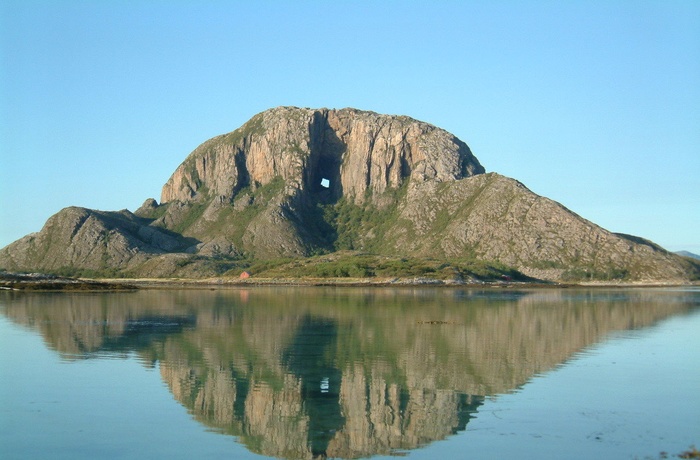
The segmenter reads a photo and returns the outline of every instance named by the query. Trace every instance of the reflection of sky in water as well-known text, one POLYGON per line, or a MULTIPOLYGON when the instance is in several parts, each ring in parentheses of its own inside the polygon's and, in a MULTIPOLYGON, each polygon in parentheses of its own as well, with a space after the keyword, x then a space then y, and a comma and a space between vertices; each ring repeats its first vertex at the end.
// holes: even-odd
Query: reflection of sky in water
POLYGON ((233 438, 217 436, 192 423, 192 418, 185 408, 175 402, 156 369, 144 367, 144 363, 132 354, 127 359, 93 359, 68 362, 57 358, 56 354, 46 348, 41 337, 11 323, 4 317, 0 317, 0 438, 0 458, 50 458, 55 459, 122 458, 203 458, 209 455, 215 458, 245 458, 250 455, 245 447, 235 442, 233 438))
POLYGON ((3 411, 17 416, 3 423, 0 445, 38 453, 55 443, 65 446, 66 458, 85 457, 85 452, 177 455, 206 453, 251 456, 244 448, 274 456, 272 445, 300 434, 299 443, 307 443, 311 455, 339 449, 344 435, 348 443, 367 443, 354 451, 370 455, 372 436, 383 437, 382 425, 395 431, 405 444, 380 444, 383 453, 409 451, 413 458, 430 455, 483 458, 483 451, 522 457, 550 452, 570 455, 569 446, 586 458, 592 455, 640 456, 679 451, 698 441, 684 435, 693 421, 688 405, 698 408, 699 371, 688 371, 688 362, 700 362, 698 342, 699 314, 675 317, 649 328, 656 320, 684 310, 683 304, 654 309, 646 299, 619 293, 591 295, 565 292, 565 303, 547 291, 528 293, 443 292, 426 290, 407 298, 336 295, 316 301, 303 296, 292 299, 299 306, 286 310, 273 306, 256 292, 201 292, 172 297, 160 293, 155 313, 140 293, 107 310, 95 306, 94 300, 34 309, 35 302, 4 307, 9 317, 42 330, 43 340, 62 355, 47 350, 38 335, 3 318, 0 324, 0 352, 3 376, 0 387, 3 411), (467 389, 480 387, 473 375, 505 381, 490 384, 501 389, 490 397, 469 399, 467 389), (502 364, 527 366, 529 374, 492 374, 484 368, 502 364), (547 347, 565 348, 564 354, 546 352, 547 347), (482 302, 474 308, 465 308, 467 299, 482 302), (445 321, 442 325, 418 324, 427 320, 445 321), (530 351, 512 354, 526 343, 530 351), (236 435, 211 437, 211 431, 236 435), (572 308, 571 299, 588 304, 572 308), (595 345, 606 334, 610 340, 595 345), (489 346, 479 351, 482 339, 489 346), (127 446, 117 440, 130 438, 127 446), (193 416, 203 424, 191 424, 193 416), (186 447, 182 438, 193 439, 186 447), (61 314, 41 317, 50 311, 61 314))
MULTIPOLYGON (((700 422, 700 396, 697 391, 700 386, 700 341, 700 312, 696 311, 693 315, 673 317, 651 328, 620 334, 577 355, 576 359, 550 373, 535 377, 518 391, 487 400, 480 409, 477 417, 455 443, 463 448, 461 456, 478 458, 484 452, 489 452, 489 458, 642 458, 658 458, 661 451, 675 455, 697 444, 700 422)), ((454 447, 436 443, 437 459, 454 447)), ((430 458, 417 450, 415 458, 430 458)))

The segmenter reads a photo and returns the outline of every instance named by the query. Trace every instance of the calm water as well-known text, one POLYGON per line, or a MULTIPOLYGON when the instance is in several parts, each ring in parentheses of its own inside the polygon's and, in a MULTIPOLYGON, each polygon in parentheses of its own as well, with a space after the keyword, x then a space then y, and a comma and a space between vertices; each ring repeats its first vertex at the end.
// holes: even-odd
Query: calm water
POLYGON ((415 458, 659 458, 662 451, 677 454, 700 442, 700 289, 534 290, 530 291, 437 289, 258 288, 203 290, 146 290, 128 293, 37 294, 0 293, 0 458, 310 458, 317 457, 350 458, 404 456, 415 458))

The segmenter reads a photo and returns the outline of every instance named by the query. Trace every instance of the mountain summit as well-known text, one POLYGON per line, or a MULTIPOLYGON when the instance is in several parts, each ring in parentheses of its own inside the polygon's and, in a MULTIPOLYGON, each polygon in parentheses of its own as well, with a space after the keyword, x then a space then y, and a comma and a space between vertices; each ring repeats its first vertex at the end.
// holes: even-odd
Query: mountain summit
POLYGON ((77 271, 145 276, 212 276, 236 266, 236 261, 299 258, 345 250, 385 256, 484 261, 509 267, 538 279, 607 279, 687 281, 697 276, 697 265, 641 238, 612 233, 580 217, 555 202, 530 192, 521 182, 485 170, 464 142, 440 128, 403 116, 389 116, 349 108, 339 110, 280 107, 260 113, 233 132, 209 139, 193 151, 163 185, 160 204, 149 198, 134 214, 128 211, 108 212, 70 207, 51 217, 39 233, 31 234, 0 250, 0 267, 11 270, 77 271))

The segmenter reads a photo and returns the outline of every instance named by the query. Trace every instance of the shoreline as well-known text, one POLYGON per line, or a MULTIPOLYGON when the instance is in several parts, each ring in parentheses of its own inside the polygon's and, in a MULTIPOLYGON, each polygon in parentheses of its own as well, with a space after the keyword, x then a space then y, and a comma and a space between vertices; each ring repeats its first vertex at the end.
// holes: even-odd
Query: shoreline
POLYGON ((677 287, 700 286, 700 283, 687 283, 676 281, 603 282, 568 283, 541 281, 537 282, 505 281, 498 280, 490 281, 464 281, 444 280, 425 278, 403 278, 391 277, 389 278, 249 278, 245 279, 231 278, 215 278, 197 279, 185 278, 109 279, 97 279, 93 281, 117 284, 121 283, 131 285, 141 289, 200 288, 204 289, 217 288, 229 288, 277 286, 324 287, 415 287, 438 288, 503 288, 540 289, 589 288, 677 287))
POLYGON ((614 282, 599 281, 575 283, 564 283, 549 281, 520 281, 502 280, 480 281, 443 280, 422 277, 404 278, 397 277, 377 278, 233 278, 205 278, 201 279, 185 278, 73 278, 35 273, 29 274, 1 273, 0 278, 0 291, 55 291, 59 292, 110 291, 123 291, 143 289, 204 289, 227 288, 247 288, 276 286, 325 287, 389 287, 460 288, 483 289, 552 289, 575 288, 622 288, 685 287, 700 286, 700 282, 658 281, 614 282))

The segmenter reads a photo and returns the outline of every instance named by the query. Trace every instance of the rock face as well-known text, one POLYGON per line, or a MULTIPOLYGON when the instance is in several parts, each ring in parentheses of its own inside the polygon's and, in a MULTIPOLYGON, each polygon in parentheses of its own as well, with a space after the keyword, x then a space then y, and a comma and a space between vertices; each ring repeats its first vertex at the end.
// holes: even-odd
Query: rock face
POLYGON ((126 210, 115 212, 104 212, 75 207, 69 207, 49 218, 41 232, 28 235, 2 250, 2 261, 5 266, 23 268, 36 267, 49 271, 71 266, 92 270, 102 270, 118 268, 126 268, 139 265, 151 257, 184 249, 187 244, 187 240, 166 230, 147 225, 147 221, 138 217, 126 210))
POLYGON ((489 173, 443 186, 432 182, 410 185, 405 202, 397 208, 397 224, 393 226, 388 237, 391 246, 404 248, 412 253, 427 256, 436 254, 451 258, 470 253, 483 260, 497 260, 536 278, 547 279, 559 279, 563 274, 588 273, 593 278, 612 279, 629 277, 640 280, 683 279, 689 275, 689 264, 654 243, 632 236, 612 233, 580 217, 554 201, 534 194, 519 182, 494 173, 489 173))
POLYGON ((279 178, 286 184, 286 194, 327 192, 331 199, 350 197, 356 203, 362 202, 368 193, 377 198, 388 189, 399 188, 408 177, 414 180, 452 181, 485 172, 465 144, 444 130, 406 117, 388 116, 351 109, 335 110, 318 110, 281 107, 259 114, 233 133, 213 138, 196 149, 174 173, 162 189, 161 203, 176 201, 187 202, 203 191, 224 202, 233 200, 237 192, 246 187, 262 187, 279 178), (321 184, 322 179, 328 179, 328 191, 321 184))
POLYGON ((239 129, 204 142, 188 156, 163 186, 160 204, 150 198, 133 214, 125 210, 115 213, 68 208, 51 217, 40 233, 27 236, 0 251, 0 268, 12 270, 110 270, 134 276, 203 276, 225 272, 225 260, 299 257, 345 249, 391 255, 411 254, 428 257, 475 259, 503 263, 533 277, 553 280, 565 278, 687 281, 697 276, 698 266, 643 239, 610 233, 550 200, 536 195, 517 181, 484 170, 465 143, 440 128, 402 116, 391 116, 349 109, 335 110, 280 107, 258 114, 239 129))

